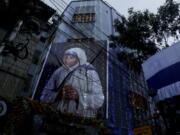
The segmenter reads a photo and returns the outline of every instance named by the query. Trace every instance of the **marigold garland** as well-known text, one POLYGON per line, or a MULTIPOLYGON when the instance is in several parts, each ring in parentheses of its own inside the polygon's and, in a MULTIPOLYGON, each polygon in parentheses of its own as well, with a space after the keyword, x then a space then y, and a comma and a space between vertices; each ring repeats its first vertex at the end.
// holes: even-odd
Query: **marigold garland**
POLYGON ((78 130, 81 125, 85 127, 85 126, 94 128, 98 129, 99 133, 105 135, 107 131, 107 130, 104 124, 103 120, 99 120, 94 118, 86 118, 72 114, 73 113, 66 113, 64 114, 57 111, 54 108, 47 104, 41 102, 37 100, 32 100, 28 98, 19 98, 15 100, 14 100, 12 104, 12 108, 10 112, 9 113, 7 121, 5 124, 4 128, 4 132, 8 135, 13 134, 11 133, 16 132, 16 129, 21 129, 26 118, 26 117, 30 117, 34 115, 40 115, 46 117, 46 119, 47 119, 53 122, 58 125, 58 123, 65 125, 71 126, 76 129, 78 130))

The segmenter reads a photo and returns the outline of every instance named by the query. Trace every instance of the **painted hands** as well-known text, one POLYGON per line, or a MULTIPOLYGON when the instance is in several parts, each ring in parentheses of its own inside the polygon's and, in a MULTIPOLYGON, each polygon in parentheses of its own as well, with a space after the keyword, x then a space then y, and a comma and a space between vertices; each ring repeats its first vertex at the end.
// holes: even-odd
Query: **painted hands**
POLYGON ((62 93, 63 98, 67 99, 68 100, 78 100, 79 98, 78 92, 77 92, 76 88, 72 87, 74 86, 68 85, 64 87, 62 93))

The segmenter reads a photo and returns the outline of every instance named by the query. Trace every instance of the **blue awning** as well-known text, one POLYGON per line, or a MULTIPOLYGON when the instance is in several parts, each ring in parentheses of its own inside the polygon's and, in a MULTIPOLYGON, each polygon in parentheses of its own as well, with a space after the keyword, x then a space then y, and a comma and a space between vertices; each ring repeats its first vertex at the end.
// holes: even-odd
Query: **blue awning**
POLYGON ((159 52, 150 58, 142 64, 143 69, 145 77, 146 80, 149 88, 157 89, 157 96, 158 100, 164 100, 164 99, 179 95, 180 95, 180 42, 179 42, 159 52))

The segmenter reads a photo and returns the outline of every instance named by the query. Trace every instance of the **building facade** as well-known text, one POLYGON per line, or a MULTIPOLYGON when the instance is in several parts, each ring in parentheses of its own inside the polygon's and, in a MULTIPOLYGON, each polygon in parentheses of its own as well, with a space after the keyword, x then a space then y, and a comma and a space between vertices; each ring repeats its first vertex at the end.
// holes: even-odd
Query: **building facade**
POLYGON ((1 48, 0 53, 0 97, 10 101, 18 97, 23 96, 30 97, 33 91, 34 83, 36 80, 42 66, 42 62, 48 50, 48 47, 53 38, 54 32, 56 28, 55 24, 48 23, 49 18, 56 12, 54 10, 44 3, 38 0, 36 4, 31 1, 34 7, 33 12, 31 7, 27 7, 28 3, 19 0, 15 3, 12 1, 10 1, 4 5, 2 0, 1 9, 5 12, 0 14, 1 18, 4 18, 0 25, 0 35, 1 33, 0 40, 1 43, 0 48, 1 48), (29 10, 29 14, 26 16, 24 16, 26 10, 29 10), (40 8, 36 12, 36 5, 40 8), (42 13, 41 16, 39 16, 39 13, 42 13), (7 8, 7 6, 11 8, 7 8))
MULTIPOLYGON (((112 7, 107 3, 101 0, 81 0, 77 1, 72 1, 67 7, 64 11, 61 16, 61 20, 58 31, 55 38, 54 43, 78 43, 82 45, 88 42, 95 42, 97 41, 101 44, 96 44, 108 55, 107 66, 107 90, 105 94, 106 99, 105 100, 104 112, 103 117, 106 118, 109 124, 111 129, 113 130, 115 134, 128 135, 134 134, 133 129, 139 127, 146 125, 153 126, 152 110, 149 108, 153 108, 152 103, 149 99, 148 93, 148 89, 142 73, 139 74, 129 70, 126 66, 119 61, 117 56, 118 48, 113 48, 113 42, 109 40, 109 36, 114 35, 118 35, 113 22, 117 19, 120 19, 120 14, 112 7), (105 41, 108 45, 108 47, 104 44, 100 41, 105 41)), ((96 65, 101 64, 97 62, 96 65)))

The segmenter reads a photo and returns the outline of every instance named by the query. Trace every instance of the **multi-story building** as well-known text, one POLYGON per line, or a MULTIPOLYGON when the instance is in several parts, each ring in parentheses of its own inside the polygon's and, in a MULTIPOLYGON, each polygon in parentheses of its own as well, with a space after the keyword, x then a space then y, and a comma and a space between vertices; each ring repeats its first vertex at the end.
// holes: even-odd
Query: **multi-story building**
MULTIPOLYGON (((115 19, 120 19, 120 14, 112 7, 107 3, 101 0, 79 0, 77 1, 73 1, 68 5, 64 11, 61 16, 61 20, 58 31, 55 38, 54 42, 64 44, 72 43, 77 44, 75 43, 81 44, 81 47, 88 43, 93 42, 101 42, 95 46, 102 48, 108 57, 107 64, 107 70, 103 69, 101 70, 101 74, 107 71, 107 77, 105 83, 103 83, 105 89, 105 101, 104 112, 103 117, 107 119, 109 123, 114 125, 113 129, 119 134, 125 135, 129 134, 133 134, 133 130, 134 128, 152 124, 151 112, 150 108, 152 108, 148 95, 148 89, 144 80, 143 73, 137 73, 128 69, 125 65, 120 62, 117 57, 118 47, 114 48, 114 42, 110 41, 109 36, 114 35, 119 35, 115 28, 114 23, 115 19)), ((93 65, 98 66, 102 65, 98 61, 93 65)), ((92 49, 96 51, 96 47, 92 46, 92 49)), ((57 4, 57 1, 53 3, 53 4, 57 4)))

